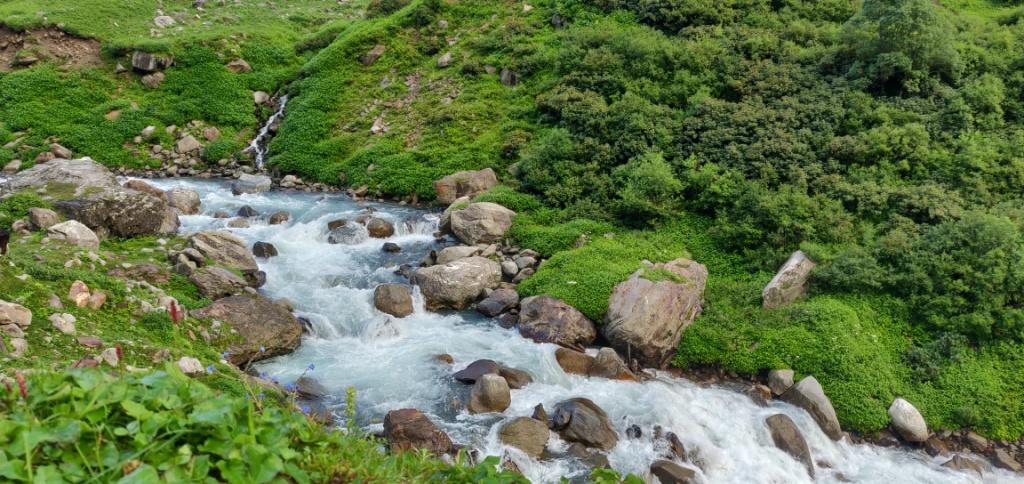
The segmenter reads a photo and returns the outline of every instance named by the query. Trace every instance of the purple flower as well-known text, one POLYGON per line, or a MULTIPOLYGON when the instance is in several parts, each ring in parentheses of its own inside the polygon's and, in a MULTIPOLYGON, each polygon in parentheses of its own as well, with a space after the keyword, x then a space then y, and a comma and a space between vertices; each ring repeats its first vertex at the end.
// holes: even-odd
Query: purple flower
POLYGON ((264 346, 260 346, 259 351, 261 353, 265 353, 266 351, 265 347, 264 346))
POLYGON ((207 373, 211 374, 214 373, 215 369, 215 365, 211 364, 206 368, 207 373))
POLYGON ((256 396, 259 400, 261 400, 265 397, 265 393, 262 393, 262 392, 256 396))
POLYGON ((288 383, 290 384, 286 384, 284 387, 286 391, 291 392, 295 391, 297 388, 297 386, 293 383, 288 383))
POLYGON ((311 409, 311 407, 307 404, 303 404, 300 408, 300 409, 302 412, 307 414, 310 413, 311 409))
POLYGON ((313 371, 315 369, 315 365, 314 363, 310 363, 307 368, 309 371, 313 371))
POLYGON ((259 376, 264 379, 266 379, 268 377, 268 373, 264 371, 265 372, 261 372, 259 376))
POLYGON ((222 359, 226 359, 229 357, 230 353, 226 351, 225 351, 221 353, 222 359))

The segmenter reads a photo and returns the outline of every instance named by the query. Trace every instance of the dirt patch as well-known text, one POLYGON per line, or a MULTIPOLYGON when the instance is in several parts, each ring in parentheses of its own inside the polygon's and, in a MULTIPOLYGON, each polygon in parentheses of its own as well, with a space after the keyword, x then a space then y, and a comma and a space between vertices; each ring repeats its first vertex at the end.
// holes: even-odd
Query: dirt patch
POLYGON ((0 71, 9 71, 30 66, 42 62, 52 62, 59 65, 77 68, 101 65, 101 46, 98 41, 74 36, 54 27, 44 28, 21 32, 0 25, 0 71))

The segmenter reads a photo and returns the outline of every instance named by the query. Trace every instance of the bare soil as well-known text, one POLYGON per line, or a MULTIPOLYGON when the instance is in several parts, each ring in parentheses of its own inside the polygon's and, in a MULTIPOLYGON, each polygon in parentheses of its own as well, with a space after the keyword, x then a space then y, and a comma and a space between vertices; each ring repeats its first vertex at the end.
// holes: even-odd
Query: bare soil
POLYGON ((78 68, 101 65, 101 46, 98 41, 74 36, 54 27, 42 28, 21 32, 0 25, 0 70, 5 72, 27 67, 40 62, 51 62, 62 66, 78 68))

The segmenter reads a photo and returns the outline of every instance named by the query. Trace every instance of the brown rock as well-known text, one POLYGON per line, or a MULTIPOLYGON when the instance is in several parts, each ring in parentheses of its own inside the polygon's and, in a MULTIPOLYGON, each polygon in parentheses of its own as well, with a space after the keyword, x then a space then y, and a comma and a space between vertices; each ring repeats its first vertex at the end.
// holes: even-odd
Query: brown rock
POLYGON ((502 443, 520 449, 532 459, 538 459, 543 452, 549 436, 549 431, 546 423, 529 417, 518 417, 502 427, 499 433, 499 437, 502 443))
POLYGON ((404 318, 414 312, 413 302, 409 288, 401 284, 381 284, 375 288, 374 295, 374 305, 378 310, 390 315, 400 318, 404 318))
POLYGON ((450 204, 460 197, 472 197, 491 189, 497 185, 496 173, 490 168, 478 171, 465 171, 452 174, 434 182, 434 186, 438 201, 443 204, 450 204))
POLYGON ((521 335, 539 342, 547 342, 574 348, 583 347, 593 342, 597 335, 594 324, 578 310, 559 300, 548 296, 534 296, 522 300, 520 306, 519 330, 521 335))
POLYGON ((695 484, 698 482, 695 471, 666 460, 656 460, 650 467, 651 474, 657 477, 661 484, 695 484))
POLYGON ((605 450, 609 450, 617 444, 618 437, 611 424, 606 413, 591 400, 584 398, 574 398, 560 403, 555 407, 551 420, 553 429, 557 431, 563 439, 569 442, 578 442, 587 446, 605 450))
POLYGON ((563 369, 567 373, 588 376, 594 363, 594 358, 582 352, 567 348, 557 348, 555 354, 557 362, 563 369))
POLYGON ((765 421, 770 431, 773 441, 778 448, 789 454, 804 465, 813 479, 815 474, 813 460, 811 456, 809 448, 804 438, 795 424, 789 417, 783 414, 777 414, 768 417, 765 421))
POLYGON ((466 409, 472 414, 496 412, 497 413, 503 412, 510 406, 511 402, 510 388, 506 380, 499 375, 493 374, 485 374, 478 379, 471 390, 470 399, 466 409))
POLYGON ((468 384, 473 384, 485 374, 498 374, 502 366, 492 360, 486 359, 482 359, 473 362, 465 368, 453 374, 453 378, 461 383, 468 384))
POLYGON ((812 416, 824 433, 834 440, 839 440, 842 436, 842 431, 832 404, 816 379, 812 376, 807 376, 788 390, 781 396, 783 400, 806 410, 812 416))
POLYGON ((510 389, 518 389, 523 388, 533 382, 532 376, 526 372, 518 369, 502 366, 499 370, 498 374, 506 380, 510 389))
POLYGON ((617 353, 611 348, 601 348, 590 369, 589 375, 593 377, 598 377, 616 380, 637 381, 636 377, 617 353))
POLYGON ((398 452, 416 449, 424 449, 436 455, 448 454, 453 448, 453 444, 447 434, 440 430, 421 412, 415 409, 402 409, 388 412, 384 420, 384 433, 389 443, 391 452, 398 452))
POLYGON ((393 224, 390 222, 380 218, 374 217, 367 220, 366 227, 370 237, 377 238, 386 238, 392 236, 395 231, 393 224))
POLYGON ((794 302, 806 294, 809 278, 816 264, 807 257, 801 250, 794 252, 764 289, 762 293, 763 305, 765 309, 773 309, 794 302))
POLYGON ((189 279, 199 290, 200 294, 206 297, 214 300, 230 296, 238 293, 245 289, 248 284, 246 280, 239 276, 223 268, 214 266, 210 266, 201 268, 192 273, 189 279))
POLYGON ((227 324, 241 337, 241 341, 232 344, 228 349, 229 355, 227 359, 233 364, 243 366, 249 363, 280 355, 291 353, 299 346, 302 333, 302 325, 292 314, 281 306, 263 297, 231 296, 217 301, 206 307, 191 313, 194 318, 217 320, 227 324))

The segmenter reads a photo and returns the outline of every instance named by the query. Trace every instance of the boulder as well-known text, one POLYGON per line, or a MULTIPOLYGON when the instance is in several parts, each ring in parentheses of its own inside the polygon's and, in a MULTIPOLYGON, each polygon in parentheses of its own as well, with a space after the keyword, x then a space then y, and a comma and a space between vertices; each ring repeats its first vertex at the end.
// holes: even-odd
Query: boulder
POLYGON ((594 377, 598 377, 616 380, 633 381, 637 380, 636 376, 631 372, 626 364, 614 349, 605 347, 600 349, 589 370, 589 376, 594 377))
POLYGON ((480 254, 480 249, 473 246, 455 246, 451 247, 446 247, 437 253, 436 264, 445 264, 456 260, 474 256, 480 254))
POLYGON ((31 226, 34 230, 46 230, 60 222, 58 214, 52 210, 41 208, 28 208, 28 219, 31 226))
POLYGON ((394 225, 390 222, 381 218, 373 217, 368 220, 366 224, 367 231, 370 237, 377 238, 386 238, 394 235, 395 231, 394 225))
POLYGON ((369 239, 369 233, 366 227, 357 223, 350 223, 343 221, 335 221, 338 222, 346 222, 338 224, 332 222, 328 227, 329 231, 328 236, 328 243, 333 244, 344 244, 351 245, 361 243, 369 239))
POLYGON ((520 307, 519 330, 521 335, 539 342, 546 342, 568 347, 583 347, 593 342, 597 335, 596 327, 587 317, 571 306, 557 299, 547 296, 534 296, 521 300, 520 307))
POLYGON ((453 444, 447 434, 440 430, 421 412, 415 409, 402 409, 389 411, 384 419, 384 434, 389 443, 391 452, 398 452, 417 449, 423 449, 436 455, 445 454, 453 450, 453 444))
POLYGON ((15 325, 21 328, 26 328, 31 325, 32 317, 32 312, 22 305, 2 300, 0 300, 0 326, 9 325, 15 325))
POLYGON ((477 304, 477 310, 482 314, 489 317, 495 317, 504 312, 515 307, 519 302, 519 296, 515 289, 503 288, 495 290, 488 296, 477 304))
POLYGON ((699 481, 694 470, 683 467, 671 461, 661 459, 656 461, 651 464, 650 471, 653 476, 657 477, 661 484, 695 484, 699 481))
POLYGON ((166 202, 167 200, 167 195, 164 191, 157 188, 142 180, 136 179, 132 179, 124 183, 123 188, 145 193, 158 198, 166 202))
POLYGON ((259 193, 269 191, 272 185, 271 177, 263 175, 243 174, 231 184, 233 195, 259 193))
POLYGON ((382 251, 386 253, 398 253, 402 251, 401 247, 397 244, 390 242, 385 242, 382 246, 382 251))
POLYGON ((302 325, 288 310, 268 299, 261 297, 242 296, 229 297, 218 300, 206 307, 192 312, 194 318, 217 320, 229 325, 241 337, 241 341, 232 343, 228 350, 228 362, 241 366, 275 356, 291 353, 299 346, 302 334, 302 325))
POLYGON ((503 239, 506 233, 511 226, 515 212, 500 205, 488 202, 472 203, 466 208, 452 212, 450 216, 451 231, 463 242, 470 245, 495 243, 503 239))
POLYGON ((896 398, 888 409, 888 413, 891 418, 891 424, 893 428, 906 442, 917 443, 923 442, 927 440, 929 435, 926 422, 918 410, 909 402, 901 398, 896 398))
POLYGON ((549 436, 549 430, 546 422, 528 417, 518 417, 503 426, 499 432, 500 441, 504 444, 521 450, 532 459, 538 459, 542 455, 549 436))
POLYGON ((1011 453, 1004 448, 996 448, 992 454, 991 459, 995 467, 1007 470, 1012 472, 1019 473, 1024 469, 1019 462, 1015 459, 1011 453))
POLYGON ((779 369, 777 370, 770 370, 768 377, 768 385, 774 395, 781 395, 794 385, 794 371, 789 369, 779 369))
POLYGON ((48 229, 47 234, 50 239, 63 241, 70 244, 91 250, 98 250, 100 242, 96 234, 90 229, 80 222, 74 220, 70 220, 52 226, 48 229))
POLYGON ((567 348, 557 348, 555 354, 557 363, 566 373, 586 376, 590 374, 590 370, 594 364, 594 358, 582 352, 567 348))
POLYGON ((443 204, 450 204, 460 197, 472 197, 491 189, 497 185, 497 180, 495 172, 489 168, 477 171, 465 171, 456 173, 435 181, 434 185, 438 201, 443 204))
POLYGON ((167 191, 166 194, 168 200, 168 204, 179 213, 185 215, 193 215, 199 213, 201 206, 201 199, 199 194, 193 190, 185 188, 174 188, 167 191))
POLYGON ((439 231, 446 234, 451 233, 451 214, 456 211, 468 207, 471 201, 470 197, 460 197, 450 204, 442 213, 439 220, 439 231))
POLYGON ((501 369, 501 365, 492 360, 486 359, 482 359, 473 362, 465 368, 453 374, 453 378, 460 383, 469 384, 473 384, 485 374, 498 374, 501 369))
POLYGON ((74 302, 77 307, 82 308, 88 305, 91 295, 90 290, 84 282, 76 280, 69 286, 68 299, 74 302))
POLYGON ((189 279, 199 290, 200 294, 210 299, 214 300, 230 296, 239 293, 249 285, 245 279, 221 267, 210 266, 198 269, 192 273, 189 279))
POLYGON ((834 440, 839 440, 842 436, 842 431, 832 404, 824 392, 818 381, 812 376, 807 376, 780 396, 782 400, 804 409, 812 416, 824 433, 834 440))
POLYGON ((135 51, 132 56, 131 63, 133 69, 145 73, 153 72, 163 67, 163 62, 155 55, 147 52, 139 51, 135 51))
POLYGON ((683 332, 700 314, 708 272, 705 266, 687 259, 677 259, 665 264, 659 264, 637 271, 627 280, 617 285, 612 294, 602 330, 604 335, 615 349, 636 359, 643 365, 658 368, 665 367, 674 355, 683 332), (654 282, 644 276, 650 271, 668 272, 672 277, 654 282))
POLYGON ((175 151, 180 154, 189 154, 196 153, 202 149, 202 144, 194 137, 190 135, 186 135, 177 141, 175 147, 175 151))
POLYGON ((786 414, 776 414, 766 418, 765 422, 768 427, 775 446, 787 453, 804 465, 813 480, 815 474, 814 465, 809 448, 803 436, 793 421, 786 414))
POLYGON ((577 442, 589 447, 598 448, 606 451, 612 449, 618 441, 618 437, 612 426, 606 413, 591 400, 584 398, 574 398, 559 403, 555 408, 551 418, 551 424, 553 429, 558 432, 563 439, 569 442, 577 442))
POLYGON ((258 212, 252 207, 248 205, 244 205, 238 209, 235 215, 242 218, 249 218, 258 216, 258 212))
POLYGON ((511 389, 522 389, 534 381, 531 375, 523 370, 503 366, 498 370, 498 375, 505 379, 511 389))
POLYGON ((264 258, 269 258, 278 256, 278 251, 274 245, 270 243, 266 242, 259 241, 253 244, 252 252, 255 257, 264 258))
POLYGON ((193 357, 184 356, 177 361, 177 366, 185 375, 192 376, 197 376, 205 373, 205 369, 199 360, 193 357))
POLYGON ((276 225, 281 224, 287 222, 290 218, 289 212, 284 211, 280 211, 270 215, 268 223, 271 225, 276 225))
POLYGON ((433 310, 444 308, 465 309, 478 299, 485 289, 495 289, 501 281, 501 268, 495 261, 475 256, 416 270, 414 282, 419 285, 428 309, 433 310))
POLYGON ((47 187, 50 192, 56 188, 70 190, 69 197, 82 197, 88 192, 101 191, 107 189, 120 188, 115 176, 104 166, 88 158, 73 160, 56 160, 43 164, 36 165, 13 176, 4 184, 0 186, 0 195, 18 192, 25 189, 47 187))
POLYGON ((788 259, 769 283, 762 291, 763 307, 767 309, 773 309, 793 302, 806 294, 809 277, 816 264, 808 258, 804 252, 797 250, 788 259))
POLYGON ((498 413, 502 412, 510 406, 511 402, 510 388, 506 380, 499 375, 493 374, 485 374, 478 379, 471 390, 469 403, 467 405, 467 409, 471 414, 497 412, 498 413))
POLYGON ((225 267, 242 271, 254 271, 258 269, 257 262, 242 239, 228 232, 222 231, 203 231, 191 235, 188 239, 189 246, 197 251, 205 258, 225 267))
POLYGON ((414 312, 413 302, 409 288, 401 284, 381 284, 376 287, 374 291, 374 305, 380 311, 399 318, 403 318, 410 315, 414 312))

